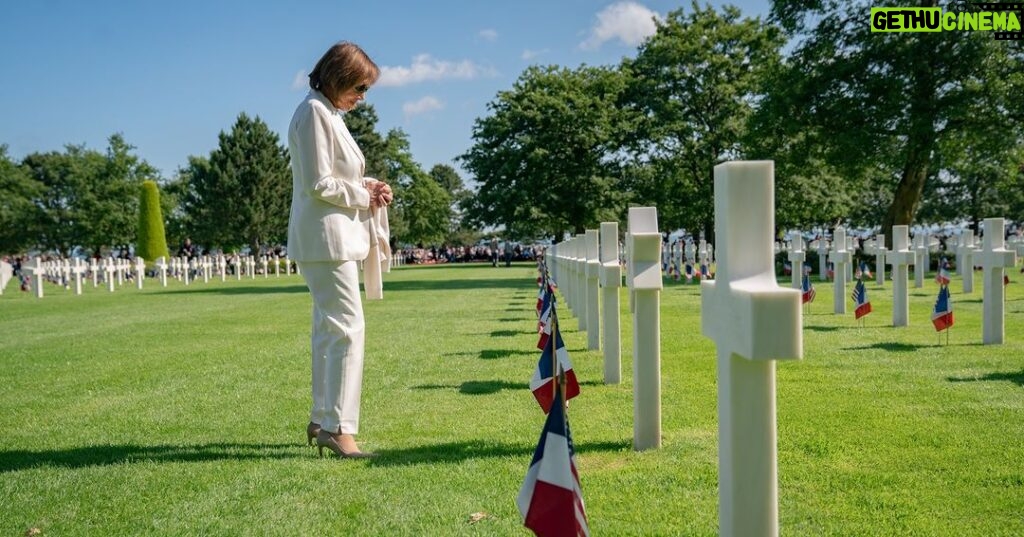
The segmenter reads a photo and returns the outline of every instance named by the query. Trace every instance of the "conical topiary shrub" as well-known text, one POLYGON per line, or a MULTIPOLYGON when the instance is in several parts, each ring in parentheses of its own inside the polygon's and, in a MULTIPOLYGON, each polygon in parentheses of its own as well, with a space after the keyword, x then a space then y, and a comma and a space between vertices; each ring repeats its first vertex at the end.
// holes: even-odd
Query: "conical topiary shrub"
POLYGON ((136 255, 142 257, 150 267, 160 256, 169 257, 160 203, 158 186, 154 181, 148 180, 142 183, 140 198, 138 227, 136 249, 136 255))

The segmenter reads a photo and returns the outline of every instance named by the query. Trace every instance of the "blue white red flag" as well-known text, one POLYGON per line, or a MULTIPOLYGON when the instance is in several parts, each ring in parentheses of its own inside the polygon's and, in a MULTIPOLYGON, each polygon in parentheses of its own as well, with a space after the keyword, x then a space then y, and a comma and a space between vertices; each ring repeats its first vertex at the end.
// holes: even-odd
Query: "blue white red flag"
POLYGON ((804 274, 802 278, 802 303, 806 304, 813 301, 816 295, 816 292, 807 274, 804 274))
POLYGON ((516 501, 526 527, 540 537, 553 537, 590 536, 569 425, 560 392, 553 401, 554 405, 547 418, 527 474, 516 501))
POLYGON ((950 281, 950 277, 946 264, 941 263, 935 277, 936 282, 941 286, 949 285, 950 281))
POLYGON ((852 297, 855 304, 855 319, 859 319, 872 311, 870 301, 868 300, 866 288, 862 280, 858 280, 852 293, 852 297))
POLYGON ((566 377, 566 400, 571 399, 579 394, 580 388, 567 351, 558 329, 557 322, 553 322, 552 336, 548 338, 530 382, 530 388, 544 412, 548 413, 552 406, 557 385, 557 373, 563 370, 566 377))
POLYGON ((942 331, 954 325, 952 304, 948 286, 941 286, 932 314, 932 321, 936 331, 942 331))
POLYGON ((552 332, 552 325, 554 321, 554 312, 557 300, 553 291, 550 287, 544 294, 538 322, 538 332, 540 336, 537 345, 538 350, 543 350, 547 347, 550 336, 552 332))
POLYGON ((688 261, 685 265, 685 276, 688 283, 691 282, 694 276, 694 272, 692 264, 691 265, 688 261))
POLYGON ((704 263, 701 263, 700 268, 700 274, 702 279, 709 279, 712 277, 711 276, 708 265, 704 263))

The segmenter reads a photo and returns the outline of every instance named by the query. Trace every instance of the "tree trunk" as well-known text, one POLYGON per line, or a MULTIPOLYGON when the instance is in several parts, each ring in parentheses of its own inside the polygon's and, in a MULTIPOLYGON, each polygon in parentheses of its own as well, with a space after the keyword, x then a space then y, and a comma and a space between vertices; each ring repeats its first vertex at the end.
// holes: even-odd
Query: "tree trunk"
POLYGON ((893 242, 892 229, 894 225, 911 225, 920 200, 927 175, 929 157, 912 155, 905 167, 895 193, 894 200, 887 212, 882 224, 882 231, 886 238, 886 247, 891 249, 893 242))

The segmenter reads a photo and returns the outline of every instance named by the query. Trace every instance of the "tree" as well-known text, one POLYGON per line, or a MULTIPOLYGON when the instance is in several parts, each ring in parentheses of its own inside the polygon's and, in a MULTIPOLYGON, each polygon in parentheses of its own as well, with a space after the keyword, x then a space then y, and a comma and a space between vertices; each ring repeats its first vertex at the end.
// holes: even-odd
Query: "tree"
POLYGON ((7 145, 0 145, 0 253, 18 253, 36 246, 38 223, 42 215, 39 208, 33 201, 40 199, 44 191, 44 186, 28 174, 26 170, 9 158, 7 145))
POLYGON ((659 210, 659 224, 668 229, 683 227, 693 231, 703 231, 709 239, 713 237, 713 169, 716 164, 742 156, 742 139, 758 92, 760 76, 779 62, 782 37, 778 29, 757 19, 741 18, 739 10, 728 5, 720 13, 710 6, 702 8, 693 1, 689 15, 682 9, 670 12, 664 22, 658 21, 656 33, 641 45, 635 60, 624 60, 623 67, 629 78, 629 89, 624 94, 624 105, 634 113, 631 139, 625 141, 625 148, 631 156, 630 187, 634 192, 636 202, 656 205, 659 210))
POLYGON ((423 172, 419 172, 414 175, 410 184, 405 190, 403 205, 403 214, 407 228, 405 239, 410 243, 438 244, 442 243, 450 230, 450 196, 431 176, 423 172))
POLYGON ((160 257, 170 257, 168 250, 160 202, 160 193, 156 182, 148 180, 142 183, 140 191, 138 228, 135 254, 151 263, 160 257))
POLYGON ((220 132, 218 148, 211 151, 209 158, 190 157, 188 166, 182 173, 188 177, 184 205, 191 227, 190 234, 194 241, 207 247, 237 248, 247 244, 253 255, 258 255, 264 246, 283 243, 286 237, 291 198, 291 176, 286 148, 281 145, 276 134, 258 117, 251 119, 244 113, 240 113, 230 133, 220 132))
POLYGON ((451 244, 462 244, 467 236, 462 228, 463 206, 473 194, 464 187, 462 179, 453 167, 445 164, 436 164, 431 168, 429 175, 446 193, 450 201, 448 214, 446 219, 448 223, 448 231, 444 242, 451 244))
MULTIPOLYGON (((954 160, 943 156, 953 139, 980 140, 984 137, 973 135, 1000 124, 1000 135, 1020 145, 1023 121, 1005 121, 1009 117, 1021 117, 1024 80, 1020 66, 1024 51, 1015 41, 997 41, 987 32, 872 33, 867 20, 869 8, 902 4, 894 1, 773 0, 772 17, 800 40, 768 99, 778 121, 784 131, 809 136, 808 156, 822 159, 848 179, 882 175, 889 199, 881 228, 891 245, 891 227, 895 224, 908 225, 914 221, 928 179, 942 176, 942 167, 954 160)), ((920 7, 938 7, 938 0, 920 0, 920 7)))
POLYGON ((608 157, 616 150, 614 132, 619 126, 620 110, 615 104, 624 88, 624 80, 616 70, 583 66, 574 70, 552 66, 547 67, 531 66, 521 74, 511 90, 501 92, 488 106, 491 115, 476 119, 473 130, 474 144, 459 160, 481 186, 467 207, 467 217, 473 225, 503 225, 509 238, 551 236, 560 241, 566 231, 580 233, 604 220, 617 218, 625 207, 624 194, 619 190, 617 171, 608 157))

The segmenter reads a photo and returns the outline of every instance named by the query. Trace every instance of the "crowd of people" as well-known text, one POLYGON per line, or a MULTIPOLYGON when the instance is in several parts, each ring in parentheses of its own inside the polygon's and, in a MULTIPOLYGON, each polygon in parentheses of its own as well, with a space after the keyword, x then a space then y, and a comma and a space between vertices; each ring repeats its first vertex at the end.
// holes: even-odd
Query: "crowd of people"
POLYGON ((490 262, 494 267, 501 263, 509 264, 514 261, 533 261, 543 252, 543 246, 524 246, 507 242, 501 245, 452 246, 448 245, 434 246, 427 247, 423 245, 403 247, 398 251, 403 258, 406 264, 430 264, 453 263, 490 262))

